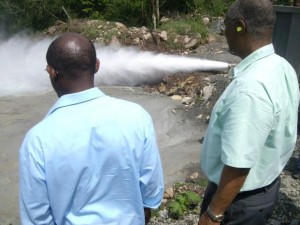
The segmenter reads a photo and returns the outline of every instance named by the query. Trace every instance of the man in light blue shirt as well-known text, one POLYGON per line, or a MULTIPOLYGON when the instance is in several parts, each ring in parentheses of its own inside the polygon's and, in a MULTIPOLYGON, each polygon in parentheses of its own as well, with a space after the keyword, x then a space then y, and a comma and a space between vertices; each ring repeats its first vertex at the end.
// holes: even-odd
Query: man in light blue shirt
POLYGON ((232 81, 214 106, 212 114, 202 148, 200 157, 202 170, 210 181, 203 200, 199 225, 221 224, 265 225, 272 214, 273 208, 277 202, 280 183, 279 175, 291 156, 296 143, 297 129, 297 111, 299 103, 299 90, 297 76, 294 69, 286 60, 275 54, 272 42, 272 32, 275 16, 271 0, 236 0, 230 8, 225 19, 225 33, 230 51, 244 59, 231 71, 232 81))
POLYGON ((33 224, 66 225, 138 225, 147 223, 150 218, 150 209, 158 207, 162 201, 164 184, 160 158, 151 117, 143 108, 136 104, 107 96, 94 86, 94 75, 99 69, 99 61, 96 57, 95 48, 91 41, 78 34, 68 33, 54 40, 47 51, 47 69, 52 85, 59 97, 57 101, 45 118, 28 132, 21 147, 19 160, 20 172, 20 212, 22 224, 27 225, 33 224))

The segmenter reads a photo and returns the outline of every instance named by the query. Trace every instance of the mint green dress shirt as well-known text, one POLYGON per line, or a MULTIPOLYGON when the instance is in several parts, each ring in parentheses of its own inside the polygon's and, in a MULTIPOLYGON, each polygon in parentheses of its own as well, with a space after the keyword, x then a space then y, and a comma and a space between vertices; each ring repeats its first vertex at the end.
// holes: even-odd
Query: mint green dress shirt
POLYGON ((140 225, 145 224, 144 207, 157 208, 162 200, 164 187, 162 167, 151 117, 142 107, 136 104, 107 96, 96 87, 82 92, 61 96, 45 118, 28 132, 21 147, 19 163, 20 169, 20 216, 22 224, 29 225, 140 225))
POLYGON ((225 165, 237 168, 250 168, 250 172, 241 190, 242 191, 256 189, 270 184, 274 179, 278 177, 289 159, 295 146, 297 133, 297 111, 299 103, 299 90, 297 76, 291 65, 284 59, 275 53, 272 43, 257 50, 243 60, 231 71, 232 81, 218 100, 214 106, 204 141, 201 151, 200 160, 202 170, 209 180, 219 185, 222 170, 225 165))

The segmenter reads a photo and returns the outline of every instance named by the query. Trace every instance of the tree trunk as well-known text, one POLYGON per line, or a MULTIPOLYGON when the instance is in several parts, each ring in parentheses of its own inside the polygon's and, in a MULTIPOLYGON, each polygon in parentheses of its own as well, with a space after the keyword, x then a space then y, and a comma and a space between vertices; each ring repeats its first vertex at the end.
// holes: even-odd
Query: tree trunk
POLYGON ((160 5, 159 0, 149 0, 151 1, 152 13, 152 19, 154 27, 154 30, 156 30, 156 27, 160 20, 160 12, 159 7, 160 5))
POLYGON ((156 20, 158 24, 160 20, 160 15, 159 4, 159 0, 156 0, 156 20))

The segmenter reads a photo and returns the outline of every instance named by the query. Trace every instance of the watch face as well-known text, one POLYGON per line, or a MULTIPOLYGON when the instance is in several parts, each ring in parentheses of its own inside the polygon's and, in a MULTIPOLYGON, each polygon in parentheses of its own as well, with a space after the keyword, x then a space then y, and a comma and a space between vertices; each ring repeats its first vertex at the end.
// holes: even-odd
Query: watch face
POLYGON ((220 216, 216 216, 217 222, 221 222, 224 218, 224 215, 218 215, 220 216))
POLYGON ((224 215, 214 215, 208 207, 207 212, 208 214, 211 219, 215 222, 220 222, 224 219, 224 215))

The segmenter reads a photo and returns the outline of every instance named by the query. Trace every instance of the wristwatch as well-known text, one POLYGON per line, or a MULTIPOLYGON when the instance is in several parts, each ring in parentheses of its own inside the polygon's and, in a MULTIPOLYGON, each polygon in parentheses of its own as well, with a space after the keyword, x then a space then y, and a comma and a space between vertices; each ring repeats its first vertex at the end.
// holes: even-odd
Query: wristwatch
POLYGON ((207 213, 212 220, 214 222, 218 222, 218 223, 222 222, 223 218, 224 220, 224 215, 214 215, 208 206, 207 211, 207 213))

